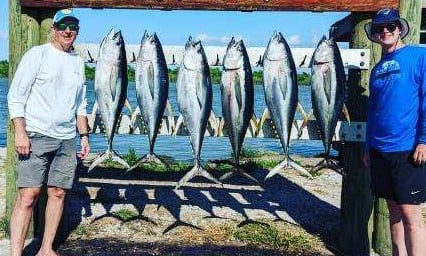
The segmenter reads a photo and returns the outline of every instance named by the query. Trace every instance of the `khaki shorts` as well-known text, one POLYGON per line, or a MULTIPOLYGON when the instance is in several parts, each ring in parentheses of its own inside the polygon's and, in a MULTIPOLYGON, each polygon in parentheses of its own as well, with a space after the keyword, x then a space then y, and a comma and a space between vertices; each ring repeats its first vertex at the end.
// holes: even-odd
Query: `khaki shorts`
POLYGON ((27 157, 20 155, 17 170, 18 177, 17 184, 19 188, 28 187, 40 187, 43 185, 51 186, 66 189, 71 189, 75 175, 75 171, 77 163, 75 145, 75 139, 64 140, 52 138, 35 132, 28 132, 31 146, 31 154, 27 157))

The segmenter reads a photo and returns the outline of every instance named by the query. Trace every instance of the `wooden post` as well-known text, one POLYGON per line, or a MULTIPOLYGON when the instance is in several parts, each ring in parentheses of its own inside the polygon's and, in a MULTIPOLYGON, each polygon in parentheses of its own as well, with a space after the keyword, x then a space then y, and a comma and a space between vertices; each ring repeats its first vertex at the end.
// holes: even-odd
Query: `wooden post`
MULTIPOLYGON (((340 239, 339 243, 341 252, 345 255, 369 255, 370 251, 370 238, 369 221, 373 207, 373 196, 370 189, 370 174, 367 168, 363 165, 362 159, 364 152, 364 143, 356 142, 345 142, 342 159, 347 175, 343 177, 342 186, 341 221, 341 226, 340 239)), ((352 121, 366 121, 369 78, 370 70, 360 70, 350 69, 348 75, 348 87, 349 93, 347 105, 352 121)), ((371 56, 370 65, 374 65, 376 61, 373 48, 375 48, 365 35, 364 26, 372 16, 367 13, 352 13, 353 30, 350 41, 350 48, 371 49, 371 56)))
MULTIPOLYGON (((47 34, 41 34, 40 25, 39 10, 32 8, 21 8, 19 0, 9 0, 9 13, 10 17, 9 30, 10 35, 9 40, 9 81, 12 81, 15 72, 19 62, 24 53, 30 48, 34 46, 46 41, 47 34)), ((16 173, 17 157, 14 147, 14 131, 12 123, 8 122, 7 141, 6 180, 6 217, 9 222, 17 192, 16 181, 17 177, 16 173)), ((33 235, 33 227, 37 230, 37 221, 34 225, 30 225, 29 233, 33 235)))
MULTIPOLYGON (((9 82, 11 81, 16 70, 17 65, 23 54, 21 40, 22 29, 21 28, 21 8, 19 0, 9 0, 9 82)), ((16 172, 17 156, 14 147, 14 129, 9 120, 8 124, 7 135, 7 145, 6 168, 6 218, 9 223, 14 201, 17 193, 16 180, 17 179, 16 172)))
POLYGON ((400 0, 400 6, 399 10, 401 17, 406 19, 409 23, 410 31, 406 38, 403 39, 406 44, 418 44, 420 41, 420 31, 422 11, 422 0, 400 0))

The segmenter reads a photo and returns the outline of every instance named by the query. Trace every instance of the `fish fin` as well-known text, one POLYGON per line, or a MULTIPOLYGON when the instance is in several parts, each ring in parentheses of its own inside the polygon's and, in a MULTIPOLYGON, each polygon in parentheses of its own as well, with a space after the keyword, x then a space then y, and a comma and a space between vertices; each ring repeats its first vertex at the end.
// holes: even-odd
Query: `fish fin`
POLYGON ((140 164, 147 163, 155 163, 159 165, 166 165, 165 163, 154 154, 150 154, 148 153, 139 159, 136 164, 135 164, 127 170, 127 172, 131 171, 137 168, 140 164))
POLYGON ((178 182, 178 183, 175 188, 176 189, 177 189, 186 184, 188 181, 197 176, 201 176, 206 178, 218 184, 222 185, 222 183, 211 175, 209 172, 202 167, 200 166, 194 166, 191 170, 186 173, 178 182))
POLYGON ((205 92, 204 93, 204 89, 203 85, 204 81, 202 79, 198 79, 196 80, 201 81, 197 84, 196 89, 196 95, 199 108, 200 109, 202 108, 203 104, 203 96, 205 92))
POLYGON ((233 77, 234 83, 233 82, 234 87, 234 91, 235 97, 237 101, 238 109, 241 110, 242 106, 242 96, 241 89, 242 91, 241 85, 241 81, 239 76, 238 73, 234 73, 233 77))
POLYGON ((130 167, 128 163, 123 159, 122 160, 121 156, 114 151, 113 150, 111 154, 112 156, 112 160, 113 160, 119 163, 127 169, 131 168, 130 167))
POLYGON ((269 171, 265 178, 264 177, 264 182, 268 179, 272 177, 277 174, 278 174, 279 171, 288 166, 288 161, 286 157, 285 159, 269 171))
POLYGON ((331 98, 331 77, 332 75, 329 66, 325 64, 323 64, 325 68, 325 69, 323 72, 323 87, 324 91, 328 104, 330 104, 331 98))
POLYGON ((281 91, 281 94, 284 101, 286 99, 287 87, 288 86, 287 79, 286 80, 287 76, 285 73, 280 72, 278 75, 279 76, 277 80, 274 82, 277 82, 279 87, 281 91))
POLYGON ((227 173, 226 173, 218 179, 222 181, 228 179, 237 174, 239 174, 245 177, 254 182, 258 185, 261 185, 259 181, 255 178, 249 174, 244 170, 241 168, 239 168, 233 167, 232 170, 227 173))
POLYGON ((300 165, 292 159, 289 156, 289 160, 288 162, 289 166, 299 172, 300 172, 301 175, 311 178, 312 177, 311 173, 308 172, 304 167, 300 165))
POLYGON ((94 169, 94 168, 102 163, 111 157, 111 152, 107 151, 103 153, 99 156, 99 157, 95 159, 88 169, 88 173, 89 172, 94 169))
POLYGON ((346 105, 347 104, 343 104, 343 106, 342 111, 345 117, 348 122, 349 126, 350 126, 351 121, 349 111, 346 105))
POLYGON ((147 80, 150 93, 152 101, 153 99, 154 101, 154 69, 152 64, 151 62, 148 66, 147 75, 147 80))

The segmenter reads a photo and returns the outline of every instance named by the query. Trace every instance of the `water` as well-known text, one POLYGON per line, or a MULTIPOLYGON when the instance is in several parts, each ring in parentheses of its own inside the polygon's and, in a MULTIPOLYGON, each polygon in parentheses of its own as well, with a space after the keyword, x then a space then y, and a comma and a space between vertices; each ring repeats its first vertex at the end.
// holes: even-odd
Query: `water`
MULTIPOLYGON (((190 162, 193 158, 188 136, 159 136, 155 145, 155 152, 160 155, 166 155, 175 158, 176 160, 190 162)), ((204 161, 230 158, 232 149, 231 149, 228 137, 205 137, 201 156, 204 161)), ((118 134, 114 136, 113 149, 121 154, 126 154, 131 147, 139 154, 145 154, 148 150, 148 140, 146 135, 125 134, 118 134)), ((7 102, 8 80, 0 78, 0 147, 6 147, 7 106, 7 102)), ((291 154, 296 154, 308 157, 316 155, 323 152, 322 142, 315 140, 293 140, 290 149, 291 154)), ((282 148, 278 139, 266 138, 246 138, 244 142, 244 146, 251 149, 271 151, 282 153, 282 148)), ((255 86, 255 113, 257 117, 261 116, 265 108, 264 95, 262 86, 255 86)), ((106 137, 102 134, 92 134, 90 140, 91 142, 92 152, 103 152, 106 148, 106 137)), ((299 87, 299 100, 307 112, 311 109, 310 97, 310 87, 299 87)), ((218 84, 213 86, 213 110, 216 115, 221 117, 220 89, 218 84)), ((95 99, 93 82, 89 81, 87 85, 88 113, 91 113, 95 99)), ((174 114, 178 114, 178 109, 176 99, 176 89, 175 84, 171 84, 169 91, 169 98, 174 114)), ((128 89, 128 99, 133 109, 137 107, 135 88, 135 82, 130 82, 128 89)), ((297 113, 296 118, 301 119, 301 114, 297 113)), ((337 154, 333 150, 331 154, 337 154)))
MULTIPOLYGON (((264 92, 262 86, 259 85, 254 87, 255 102, 254 106, 254 110, 256 117, 260 118, 261 117, 266 106, 264 98, 264 92)), ((310 87, 306 86, 299 86, 299 99, 301 103, 307 112, 311 109, 310 98, 311 98, 310 87)), ((220 91, 220 86, 216 83, 213 87, 213 111, 216 116, 222 116, 221 104, 220 91)), ((176 96, 176 88, 175 83, 171 83, 169 87, 169 99, 174 115, 177 115, 178 111, 177 101, 176 96)), ((87 86, 88 109, 88 113, 91 113, 93 105, 95 101, 95 97, 94 86, 93 81, 88 81, 87 86)), ((137 106, 135 83, 131 81, 128 86, 127 98, 131 105, 134 110, 137 106)), ((300 113, 296 112, 296 119, 302 119, 300 113)), ((124 111, 127 111, 125 107, 124 111)))

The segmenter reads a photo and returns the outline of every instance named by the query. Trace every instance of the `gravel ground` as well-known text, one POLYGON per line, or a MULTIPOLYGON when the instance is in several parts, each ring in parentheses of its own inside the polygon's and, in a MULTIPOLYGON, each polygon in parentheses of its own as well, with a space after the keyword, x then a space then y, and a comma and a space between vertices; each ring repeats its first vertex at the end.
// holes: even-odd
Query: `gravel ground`
MULTIPOLYGON (((233 239, 229 235, 229 230, 236 230, 250 223, 258 223, 297 233, 302 233, 314 246, 314 255, 333 255, 330 249, 336 246, 339 222, 341 175, 328 170, 318 177, 306 178, 291 170, 287 170, 273 177, 261 186, 239 176, 232 178, 223 186, 212 184, 201 178, 194 179, 187 185, 175 191, 174 187, 182 174, 150 174, 138 172, 128 173, 119 169, 96 169, 88 175, 84 166, 79 169, 79 179, 67 198, 65 223, 61 228, 60 234, 66 241, 58 249, 62 255, 249 255, 282 255, 282 251, 270 247, 256 246, 233 239)), ((305 166, 311 166, 318 162, 320 158, 304 158, 294 157, 305 166)), ((250 174, 262 181, 268 170, 257 170, 250 174)), ((0 216, 4 216, 4 190, 0 190, 0 216)), ((1 255, 7 255, 7 240, 2 240, 0 244, 1 255)), ((0 187, 5 188, 4 171, 0 171, 0 187)), ((28 248, 38 243, 33 241, 28 248)))

